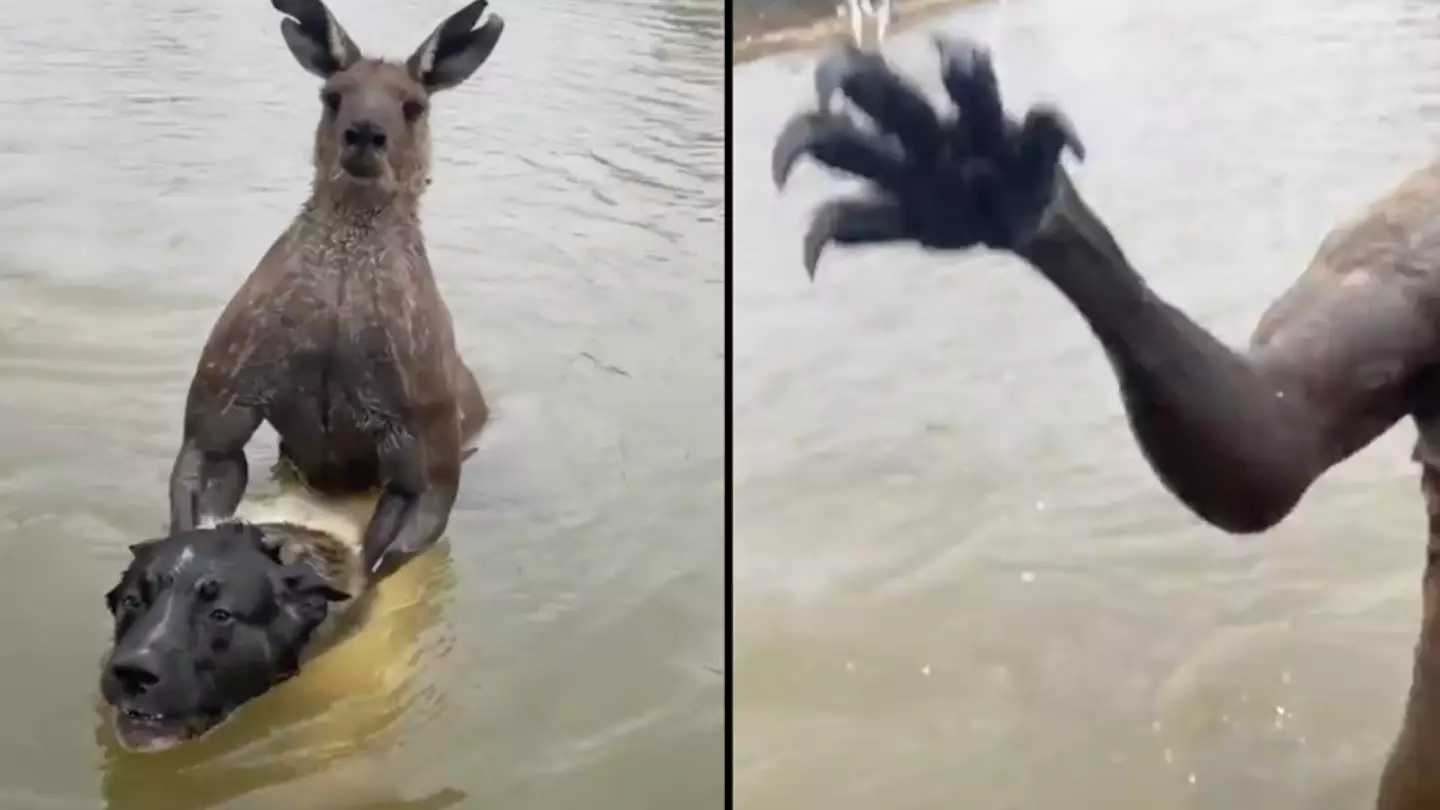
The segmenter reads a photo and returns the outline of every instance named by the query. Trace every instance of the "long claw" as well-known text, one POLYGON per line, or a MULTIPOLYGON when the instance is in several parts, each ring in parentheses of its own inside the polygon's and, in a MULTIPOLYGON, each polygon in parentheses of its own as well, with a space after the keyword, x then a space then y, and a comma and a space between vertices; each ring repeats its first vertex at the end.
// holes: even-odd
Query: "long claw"
POLYGON ((803 113, 793 117, 777 140, 772 156, 772 177, 778 189, 783 187, 800 156, 807 153, 822 164, 869 180, 887 189, 894 190, 899 187, 904 170, 905 155, 891 141, 861 129, 849 119, 816 113, 803 113))
POLYGON ((816 211, 804 239, 804 264, 809 277, 813 282, 821 252, 830 244, 865 244, 905 240, 907 236, 904 214, 899 204, 891 200, 877 199, 842 199, 827 202, 816 211))
POLYGON ((1064 113, 1049 105, 1037 105, 1028 112, 1020 130, 1020 153, 1024 164, 1032 170, 1049 171, 1058 163, 1061 151, 1068 147, 1079 161, 1084 161, 1086 151, 1076 132, 1074 125, 1064 113))
POLYGON ((846 42, 837 50, 829 54, 821 60, 816 70, 814 77, 818 106, 821 112, 829 112, 830 103, 835 93, 841 90, 845 77, 865 63, 867 56, 854 42, 846 42))
POLYGON ((1040 116, 1048 122, 1048 126, 1053 127, 1057 137, 1068 147, 1077 160, 1083 162, 1086 157, 1086 150, 1071 119, 1059 109, 1048 105, 1037 105, 1026 118, 1040 116))
POLYGON ((815 76, 817 94, 822 110, 826 109, 835 92, 840 91, 857 107, 873 120, 882 131, 897 137, 908 155, 917 163, 928 163, 938 153, 941 136, 940 120, 922 92, 910 82, 892 70, 880 54, 862 52, 853 45, 848 45, 822 59, 815 76))
POLYGON ((960 111, 962 127, 966 130, 973 147, 983 149, 992 148, 1002 142, 1008 128, 991 55, 987 48, 968 39, 938 35, 933 38, 940 57, 942 70, 942 81, 948 94, 960 111))
POLYGON ((809 142, 818 128, 828 117, 825 113, 820 112, 798 113, 790 119, 777 138, 772 154, 772 179, 778 189, 783 189, 788 177, 799 158, 807 152, 809 142))

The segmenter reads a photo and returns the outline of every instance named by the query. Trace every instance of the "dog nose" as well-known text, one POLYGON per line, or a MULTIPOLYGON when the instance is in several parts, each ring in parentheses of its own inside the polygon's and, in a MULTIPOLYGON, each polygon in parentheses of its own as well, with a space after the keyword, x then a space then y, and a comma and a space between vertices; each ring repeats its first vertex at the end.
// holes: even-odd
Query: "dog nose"
POLYGON ((159 667, 152 654, 145 651, 138 651, 113 659, 110 666, 111 673, 125 694, 132 697, 141 695, 160 682, 159 667))
POLYGON ((362 120, 351 124, 344 132, 344 139, 347 146, 354 147, 381 149, 385 147, 387 138, 383 130, 372 122, 362 120))

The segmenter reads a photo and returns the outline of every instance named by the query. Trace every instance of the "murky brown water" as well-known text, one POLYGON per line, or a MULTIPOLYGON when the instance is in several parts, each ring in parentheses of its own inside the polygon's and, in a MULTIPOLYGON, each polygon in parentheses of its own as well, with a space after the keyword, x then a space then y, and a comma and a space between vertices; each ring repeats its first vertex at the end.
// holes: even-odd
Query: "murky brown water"
MULTIPOLYGON (((785 115, 811 99, 811 53, 744 64, 735 74, 735 481, 736 789, 745 810, 996 808, 1363 808, 1372 805, 1376 779, 1403 707, 1417 616, 1423 529, 1407 424, 1323 480, 1284 527, 1258 538, 1231 538, 1193 519, 1155 482, 1128 433, 1108 367, 1083 324, 1053 290, 1010 257, 929 255, 907 248, 829 253, 813 287, 800 266, 800 233, 810 205, 844 187, 815 169, 801 169, 782 199, 768 182, 768 152, 785 115)), ((963 10, 930 26, 996 35, 1001 77, 1016 105, 1044 96, 1064 103, 1092 152, 1077 181, 1154 285, 1231 341, 1244 341, 1264 306, 1297 276, 1327 230, 1434 155, 1440 128, 1440 21, 1432 4, 1396 0, 1098 1, 1017 0, 963 10)), ((888 41, 888 51, 938 91, 932 53, 921 30, 888 41)))
MULTIPOLYGON (((168 761, 116 755, 96 711, 97 665, 109 626, 101 600, 127 558, 125 544, 160 529, 184 390, 211 321, 305 196, 318 86, 285 51, 271 4, 166 0, 154 4, 0 2, 0 415, 0 635, 9 662, 0 678, 0 804, 7 808, 567 808, 720 808, 723 794, 723 6, 714 0, 540 0, 496 5, 508 23, 504 41, 478 78, 435 102, 436 180, 426 203, 431 252, 465 354, 493 401, 497 417, 466 471, 445 557, 416 570, 416 604, 352 657, 245 712, 224 753, 168 761), (256 751, 243 728, 280 727, 307 712, 320 715, 256 751), (397 660, 414 675, 386 680, 397 660)), ((397 57, 408 53, 460 0, 333 0, 332 7, 358 42, 397 57)), ((274 457, 270 441, 252 459, 274 457)))

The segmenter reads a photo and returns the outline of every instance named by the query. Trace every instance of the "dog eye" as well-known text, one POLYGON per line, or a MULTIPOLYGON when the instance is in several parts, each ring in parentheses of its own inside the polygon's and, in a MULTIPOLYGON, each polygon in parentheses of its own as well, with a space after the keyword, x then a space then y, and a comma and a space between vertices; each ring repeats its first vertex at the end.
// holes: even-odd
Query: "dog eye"
POLYGON ((339 92, 331 90, 326 90, 321 93, 322 102, 326 109, 332 114, 338 112, 341 105, 342 98, 339 92))
POLYGON ((424 103, 413 100, 406 100, 403 105, 403 112, 407 121, 413 122, 419 119, 425 112, 426 108, 424 103))
POLYGON ((233 615, 230 611, 219 608, 215 608, 210 613, 210 618, 219 623, 227 623, 233 619, 233 615))

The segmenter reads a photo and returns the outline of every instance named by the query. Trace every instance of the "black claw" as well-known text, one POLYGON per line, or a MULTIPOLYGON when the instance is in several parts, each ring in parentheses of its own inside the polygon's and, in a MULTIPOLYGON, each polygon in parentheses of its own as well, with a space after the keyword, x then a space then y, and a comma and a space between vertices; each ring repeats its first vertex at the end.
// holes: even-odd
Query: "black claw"
POLYGON ((1054 107, 1036 106, 1019 123, 1005 113, 992 58, 986 47, 967 40, 936 37, 946 93, 958 108, 958 116, 938 113, 915 85, 893 70, 881 56, 847 45, 823 59, 814 76, 820 111, 795 115, 781 132, 772 155, 772 178, 782 189, 800 156, 807 154, 823 165, 867 180, 872 196, 827 202, 814 212, 803 242, 804 265, 813 282, 821 254, 831 244, 868 244, 908 241, 934 249, 967 249, 978 245, 1013 250, 1065 184, 1059 157, 1068 148, 1082 162, 1087 154, 1070 119, 1054 107), (829 112, 835 93, 840 92, 876 125, 868 128, 845 111, 829 112))
POLYGON ((1064 146, 1068 147, 1077 160, 1083 162, 1086 156, 1086 150, 1078 135, 1076 128, 1070 118, 1057 108, 1047 105, 1037 105, 1028 113, 1027 118, 1040 117, 1046 121, 1046 126, 1051 127, 1064 146))
POLYGON ((807 145, 820 125, 829 117, 825 114, 820 112, 799 113, 791 118, 779 135, 772 151, 772 179, 778 189, 783 189, 788 177, 799 158, 807 152, 807 145))
POLYGON ((987 48, 967 39, 936 35, 933 39, 940 56, 942 68, 942 81, 948 94, 960 111, 962 125, 968 134, 971 147, 988 151, 1003 141, 1008 128, 992 59, 987 48))
POLYGON ((1025 164, 1048 171, 1058 164, 1060 153, 1068 147, 1079 161, 1084 161, 1086 151, 1069 118, 1057 109, 1047 105, 1037 105, 1028 112, 1020 130, 1020 153, 1025 164))
POLYGON ((939 118, 922 92, 908 80, 893 71, 880 54, 862 52, 851 43, 830 55, 821 62, 816 74, 816 90, 822 111, 826 110, 835 92, 841 92, 874 122, 881 131, 899 139, 906 153, 916 162, 929 162, 939 151, 941 132, 939 118))
POLYGON ((823 250, 832 240, 828 231, 833 228, 833 224, 827 223, 822 217, 825 211, 817 213, 805 235, 803 245, 803 261, 809 279, 813 282, 815 278, 818 261, 823 250))
POLYGON ((905 169, 905 156, 895 144, 880 136, 863 130, 850 120, 839 116, 810 113, 794 116, 778 138, 772 156, 772 176, 778 188, 782 188, 800 156, 807 153, 822 164, 869 180, 884 188, 894 190, 900 186, 905 169))
POLYGON ((857 69, 862 69, 866 63, 867 55, 852 42, 846 42, 841 48, 823 58, 818 65, 814 76, 818 107, 821 112, 829 112, 831 99, 843 86, 845 78, 857 69))
POLYGON ((827 202, 816 211, 804 239, 804 263, 810 280, 814 280, 819 258, 824 248, 831 243, 844 244, 868 244, 908 239, 903 211, 896 201, 881 199, 842 199, 827 202))

